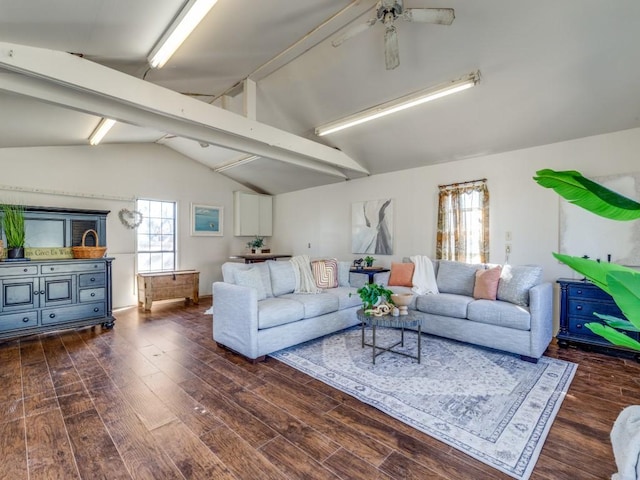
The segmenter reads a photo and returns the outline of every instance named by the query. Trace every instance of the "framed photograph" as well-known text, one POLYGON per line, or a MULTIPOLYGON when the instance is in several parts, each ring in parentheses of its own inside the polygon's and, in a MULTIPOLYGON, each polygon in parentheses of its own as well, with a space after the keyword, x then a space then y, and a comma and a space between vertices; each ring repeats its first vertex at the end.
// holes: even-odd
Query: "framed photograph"
POLYGON ((223 236, 223 207, 217 206, 211 206, 191 203, 191 236, 223 236))
POLYGON ((392 199, 384 199, 380 200, 372 200, 352 203, 352 253, 357 254, 376 254, 389 255, 393 254, 393 203, 392 199))

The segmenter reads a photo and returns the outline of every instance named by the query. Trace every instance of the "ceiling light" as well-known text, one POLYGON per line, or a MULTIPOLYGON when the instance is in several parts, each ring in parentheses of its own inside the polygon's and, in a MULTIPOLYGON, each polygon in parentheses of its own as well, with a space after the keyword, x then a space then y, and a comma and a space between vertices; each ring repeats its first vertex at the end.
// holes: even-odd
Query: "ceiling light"
POLYGON ((102 118, 98 125, 90 136, 89 141, 90 145, 94 146, 99 144, 104 137, 117 121, 107 118, 102 118))
POLYGON ((226 170, 246 164, 251 162, 262 157, 255 155, 251 155, 232 161, 221 166, 213 169, 214 172, 222 172, 226 170))
POLYGON ((165 32, 151 52, 148 57, 149 64, 153 68, 161 68, 171 57, 184 41, 192 32, 204 17, 217 2, 217 0, 189 0, 179 14, 165 32))
POLYGON ((413 93, 378 105, 341 119, 321 126, 315 129, 315 134, 321 136, 333 133, 397 112, 452 94, 465 90, 474 86, 480 81, 480 72, 476 71, 456 80, 418 91, 413 93))

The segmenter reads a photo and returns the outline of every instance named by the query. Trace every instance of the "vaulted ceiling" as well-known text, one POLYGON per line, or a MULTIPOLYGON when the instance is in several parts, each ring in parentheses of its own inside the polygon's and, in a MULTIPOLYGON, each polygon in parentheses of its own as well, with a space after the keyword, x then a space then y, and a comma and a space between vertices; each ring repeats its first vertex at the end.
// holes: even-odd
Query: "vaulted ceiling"
MULTIPOLYGON (((242 115, 244 95, 242 85, 246 78, 256 83, 256 123, 238 123, 239 127, 274 138, 261 145, 248 144, 245 149, 207 133, 219 128, 204 121, 202 132, 151 117, 152 105, 146 104, 145 115, 125 115, 123 103, 118 106, 125 122, 118 122, 102 143, 158 142, 214 169, 257 152, 258 158, 220 172, 256 190, 276 194, 357 177, 496 153, 631 128, 640 127, 640 62, 638 57, 640 2, 585 0, 522 2, 487 0, 481 2, 405 0, 405 7, 439 7, 455 9, 455 20, 450 27, 397 21, 401 66, 386 71, 383 52, 384 26, 377 24, 336 48, 330 42, 350 26, 374 16, 376 0, 319 0, 305 3, 288 0, 220 0, 163 69, 149 69, 145 58, 184 4, 184 0, 0 0, 0 148, 35 146, 83 145, 113 100, 103 95, 104 105, 83 97, 84 91, 65 103, 64 98, 80 88, 74 85, 67 93, 57 91, 38 65, 28 72, 12 69, 8 51, 22 52, 21 47, 45 49, 40 63, 52 63, 86 83, 111 76, 96 73, 93 62, 117 71, 113 84, 122 88, 123 97, 138 89, 157 96, 160 110, 165 89, 188 97, 166 97, 172 105, 190 109, 194 101, 203 104, 202 116, 216 118, 221 107, 242 115), (314 135, 314 127, 411 92, 457 78, 479 69, 482 79, 476 88, 322 138, 314 135), (69 52, 83 58, 78 67, 48 51, 69 52)), ((220 123, 235 123, 223 114, 220 123)))

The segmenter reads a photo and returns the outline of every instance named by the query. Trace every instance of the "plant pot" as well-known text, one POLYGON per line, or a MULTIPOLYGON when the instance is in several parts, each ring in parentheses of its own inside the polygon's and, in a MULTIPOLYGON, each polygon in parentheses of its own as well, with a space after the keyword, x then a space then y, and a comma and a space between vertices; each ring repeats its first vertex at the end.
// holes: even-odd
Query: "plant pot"
POLYGON ((24 247, 11 247, 7 249, 7 258, 11 259, 15 259, 24 258, 24 247))

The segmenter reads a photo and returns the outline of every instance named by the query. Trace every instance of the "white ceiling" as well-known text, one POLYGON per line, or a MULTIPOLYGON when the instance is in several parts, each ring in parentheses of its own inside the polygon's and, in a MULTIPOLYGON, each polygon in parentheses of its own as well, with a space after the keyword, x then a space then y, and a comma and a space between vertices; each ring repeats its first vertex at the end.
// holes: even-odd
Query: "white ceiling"
MULTIPOLYGON (((0 42, 71 52, 146 81, 210 102, 227 92, 232 111, 241 112, 242 95, 237 87, 247 76, 257 83, 257 121, 339 149, 373 174, 501 152, 631 128, 640 127, 640 64, 637 45, 640 39, 640 3, 636 0, 580 0, 523 2, 486 0, 480 2, 405 0, 405 7, 454 7, 456 18, 450 27, 397 21, 401 65, 393 71, 384 70, 383 27, 378 24, 335 49, 330 41, 351 22, 371 18, 376 1, 318 0, 309 3, 286 0, 221 0, 162 70, 147 70, 146 56, 183 4, 183 0, 0 0, 0 42), (462 76, 479 68, 483 77, 477 88, 320 139, 313 134, 314 127, 404 94, 462 76)), ((0 148, 53 145, 85 145, 100 117, 17 94, 3 86, 4 78, 0 68, 0 148)), ((275 194, 345 180, 339 176, 272 159, 262 158, 221 173, 260 191, 275 194)), ((168 134, 160 130, 118 123, 103 143, 158 142, 213 168, 242 157, 242 153, 168 134)), ((347 178, 363 174, 350 170, 342 171, 347 178)))

